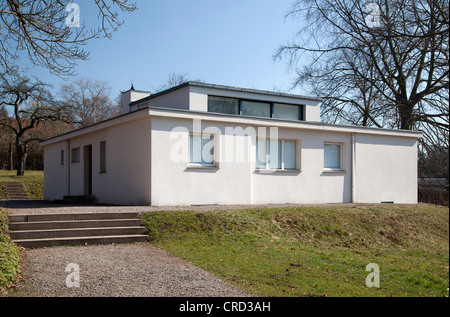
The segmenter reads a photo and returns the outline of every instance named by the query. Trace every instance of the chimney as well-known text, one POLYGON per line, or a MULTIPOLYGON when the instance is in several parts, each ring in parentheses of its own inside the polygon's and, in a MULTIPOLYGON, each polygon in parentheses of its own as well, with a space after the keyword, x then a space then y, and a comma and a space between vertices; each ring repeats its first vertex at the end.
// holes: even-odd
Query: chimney
POLYGON ((151 93, 146 91, 139 91, 135 90, 133 83, 131 87, 128 91, 122 92, 121 100, 122 99, 123 114, 129 113, 131 111, 130 107, 130 103, 131 103, 140 99, 142 99, 151 95, 151 93))

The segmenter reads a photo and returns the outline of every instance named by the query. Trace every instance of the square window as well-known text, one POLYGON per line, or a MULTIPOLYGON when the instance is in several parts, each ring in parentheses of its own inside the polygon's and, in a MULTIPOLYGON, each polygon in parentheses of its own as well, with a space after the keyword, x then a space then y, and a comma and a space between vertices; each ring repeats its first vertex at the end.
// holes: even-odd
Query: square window
POLYGON ((196 134, 190 134, 189 155, 189 164, 193 165, 210 166, 215 166, 214 153, 215 142, 214 135, 196 134))
POLYGON ((341 150, 342 148, 341 144, 337 144, 327 143, 324 146, 324 168, 328 170, 342 170, 341 158, 342 156, 341 150))
POLYGON ((263 139, 257 139, 256 146, 256 169, 267 170, 288 170, 297 171, 297 142, 294 140, 263 139))

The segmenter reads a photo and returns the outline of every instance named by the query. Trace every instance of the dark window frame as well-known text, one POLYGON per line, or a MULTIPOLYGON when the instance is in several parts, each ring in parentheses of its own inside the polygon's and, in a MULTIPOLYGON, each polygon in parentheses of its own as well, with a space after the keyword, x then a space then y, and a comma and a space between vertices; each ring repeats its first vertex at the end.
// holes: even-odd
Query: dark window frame
MULTIPOLYGON (((234 115, 238 115, 243 116, 242 111, 242 102, 252 102, 270 104, 270 119, 283 120, 288 120, 290 119, 286 119, 274 118, 274 110, 275 104, 286 105, 291 106, 295 106, 299 107, 299 116, 298 121, 305 121, 305 105, 301 104, 294 104, 282 102, 275 102, 260 100, 244 98, 230 97, 226 96, 212 95, 208 95, 208 99, 210 97, 223 98, 227 98, 231 99, 238 100, 239 104, 239 110, 238 108, 239 113, 235 113, 234 115)), ((267 117, 260 117, 263 118, 269 118, 267 117)), ((208 111, 209 113, 209 108, 208 111)), ((290 120, 293 121, 295 120, 290 120)))

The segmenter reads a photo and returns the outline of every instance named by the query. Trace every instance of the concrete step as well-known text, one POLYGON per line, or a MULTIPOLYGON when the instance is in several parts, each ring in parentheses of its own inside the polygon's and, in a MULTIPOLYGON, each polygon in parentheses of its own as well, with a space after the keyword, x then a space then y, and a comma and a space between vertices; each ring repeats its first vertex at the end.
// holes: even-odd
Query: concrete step
POLYGON ((61 229, 78 228, 94 228, 136 226, 142 225, 142 221, 139 219, 109 219, 107 220, 87 220, 65 221, 53 221, 31 222, 16 222, 8 224, 11 231, 38 230, 61 229))
POLYGON ((17 189, 23 188, 23 184, 20 182, 3 182, 4 186, 10 188, 19 188, 17 189))
POLYGON ((6 192, 10 200, 21 200, 28 199, 28 197, 22 183, 18 182, 3 182, 6 192))
POLYGON ((146 229, 142 226, 137 226, 131 227, 115 227, 93 228, 84 228, 62 229, 36 230, 14 231, 10 233, 11 239, 16 240, 37 239, 56 238, 79 237, 106 236, 130 235, 139 234, 146 234, 146 229))
POLYGON ((78 237, 56 238, 37 239, 33 239, 15 240, 14 242, 25 248, 41 248, 45 247, 68 246, 90 245, 113 244, 123 244, 128 243, 143 242, 148 240, 148 236, 141 234, 139 235, 128 235, 106 236, 78 237))
POLYGON ((21 246, 28 248, 34 248, 60 246, 67 245, 84 245, 116 243, 128 243, 146 241, 148 237, 138 212, 113 212, 109 213, 91 213, 57 214, 35 214, 9 215, 9 233, 13 241, 21 246))
POLYGON ((110 213, 89 213, 67 214, 45 214, 23 215, 9 215, 9 219, 10 223, 21 222, 41 222, 64 221, 93 220, 101 220, 124 219, 140 219, 140 216, 138 212, 112 212, 110 213))

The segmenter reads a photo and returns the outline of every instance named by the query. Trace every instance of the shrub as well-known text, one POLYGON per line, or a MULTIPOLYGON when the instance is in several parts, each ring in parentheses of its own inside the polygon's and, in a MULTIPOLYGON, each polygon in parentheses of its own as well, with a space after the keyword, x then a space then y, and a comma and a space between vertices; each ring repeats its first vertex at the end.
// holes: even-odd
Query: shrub
POLYGON ((0 289, 12 287, 10 286, 17 282, 20 276, 20 260, 19 249, 17 245, 12 241, 10 237, 7 233, 8 227, 8 219, 6 210, 0 210, 0 289))

